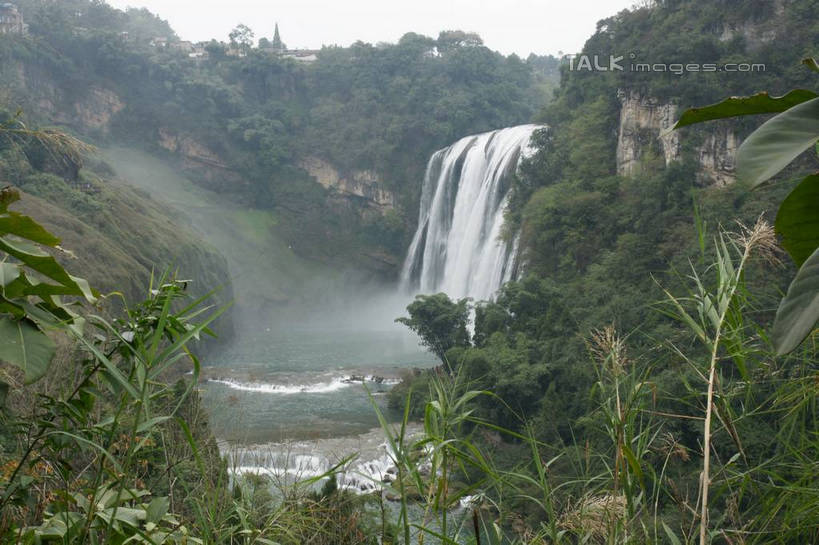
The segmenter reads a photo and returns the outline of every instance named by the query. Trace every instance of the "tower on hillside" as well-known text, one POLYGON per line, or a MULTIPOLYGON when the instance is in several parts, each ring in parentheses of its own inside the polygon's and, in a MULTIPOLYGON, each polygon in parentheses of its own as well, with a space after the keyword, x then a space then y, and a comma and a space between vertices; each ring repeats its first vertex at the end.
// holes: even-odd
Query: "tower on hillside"
POLYGON ((284 51, 286 48, 280 37, 279 28, 276 22, 275 29, 273 39, 271 44, 274 49, 278 51, 284 51))

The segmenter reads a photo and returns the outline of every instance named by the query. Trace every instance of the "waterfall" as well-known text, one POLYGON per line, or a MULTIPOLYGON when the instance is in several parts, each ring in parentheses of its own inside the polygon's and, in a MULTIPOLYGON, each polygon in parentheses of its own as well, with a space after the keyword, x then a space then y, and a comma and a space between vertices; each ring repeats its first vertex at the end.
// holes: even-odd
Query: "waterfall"
POLYGON ((480 300, 491 298, 499 287, 514 276, 517 253, 517 240, 510 243, 500 239, 510 188, 509 179, 518 167, 521 156, 527 151, 532 133, 542 127, 537 125, 522 125, 466 137, 432 155, 428 163, 422 190, 418 227, 408 251, 401 275, 401 285, 406 292, 427 293, 443 292, 454 298, 471 297, 480 300))

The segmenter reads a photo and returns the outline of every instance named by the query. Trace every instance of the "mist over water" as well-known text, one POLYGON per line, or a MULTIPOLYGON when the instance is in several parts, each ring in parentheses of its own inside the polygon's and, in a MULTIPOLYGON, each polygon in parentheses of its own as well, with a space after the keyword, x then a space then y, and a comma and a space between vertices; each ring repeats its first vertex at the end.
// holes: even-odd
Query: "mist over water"
POLYGON ((373 401, 386 410, 386 392, 412 368, 430 368, 439 362, 419 345, 419 337, 394 320, 404 314, 415 293, 445 292, 454 297, 488 298, 516 272, 516 243, 501 239, 501 230, 512 177, 526 151, 535 125, 524 125, 467 137, 434 154, 428 163, 419 213, 419 225, 408 252, 399 285, 377 281, 361 271, 333 269, 298 257, 292 246, 278 236, 273 212, 243 208, 192 183, 177 171, 148 154, 124 149, 108 150, 107 157, 126 181, 138 185, 188 218, 191 226, 226 258, 237 303, 232 312, 235 337, 203 355, 202 398, 209 411, 212 428, 226 450, 239 449, 243 468, 275 464, 295 470, 320 471, 330 459, 320 445, 368 451, 366 471, 378 473, 386 469, 373 401), (301 456, 285 464, 275 462, 296 443, 301 456))
POLYGON ((176 211, 205 240, 226 258, 236 302, 231 310, 235 337, 202 355, 203 371, 202 393, 217 437, 241 443, 253 443, 358 434, 378 425, 361 378, 381 402, 383 392, 408 368, 433 366, 436 360, 420 346, 417 336, 393 321, 404 313, 411 296, 397 293, 394 284, 373 280, 372 276, 352 269, 337 270, 303 259, 277 234, 275 217, 271 212, 244 208, 191 182, 183 174, 156 157, 134 149, 120 148, 105 150, 104 156, 123 181, 141 188, 176 211))

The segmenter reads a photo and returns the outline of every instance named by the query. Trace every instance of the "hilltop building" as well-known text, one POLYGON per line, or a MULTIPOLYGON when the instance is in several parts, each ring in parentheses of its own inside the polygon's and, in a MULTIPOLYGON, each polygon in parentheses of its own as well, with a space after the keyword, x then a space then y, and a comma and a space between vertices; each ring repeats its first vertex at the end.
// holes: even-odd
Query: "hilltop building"
POLYGON ((278 25, 276 22, 275 26, 274 35, 273 39, 271 43, 271 48, 276 51, 282 52, 286 50, 286 45, 281 41, 278 25))
POLYGON ((175 41, 168 44, 169 49, 173 51, 180 52, 189 55, 195 51, 196 47, 192 42, 188 41, 175 41))
POLYGON ((16 5, 9 3, 2 3, 0 6, 0 34, 16 34, 21 35, 26 33, 27 25, 25 24, 22 16, 18 10, 16 5))
POLYGON ((273 39, 269 41, 265 38, 262 38, 259 43, 259 50, 279 56, 282 58, 287 58, 302 63, 311 63, 317 61, 319 50, 301 49, 287 49, 287 47, 283 42, 280 35, 278 24, 276 22, 273 39))
POLYGON ((312 50, 303 49, 299 50, 286 50, 281 52, 280 54, 282 58, 288 58, 301 63, 310 63, 315 62, 318 58, 319 50, 312 50))
POLYGON ((150 42, 150 46, 157 48, 168 48, 169 41, 167 37, 158 36, 151 39, 150 42))

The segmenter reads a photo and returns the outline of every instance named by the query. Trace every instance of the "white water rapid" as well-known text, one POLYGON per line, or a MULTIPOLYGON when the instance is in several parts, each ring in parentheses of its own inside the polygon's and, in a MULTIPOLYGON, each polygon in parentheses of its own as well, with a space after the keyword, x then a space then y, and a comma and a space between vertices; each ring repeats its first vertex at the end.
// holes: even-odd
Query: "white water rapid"
POLYGON ((504 221, 504 213, 509 199, 510 179, 518 167, 521 158, 529 150, 531 134, 542 126, 521 125, 463 138, 447 148, 438 151, 429 159, 422 190, 418 227, 411 244, 402 270, 401 285, 406 293, 432 293, 443 292, 454 298, 469 297, 479 300, 491 298, 502 284, 512 278, 516 271, 517 243, 504 241, 500 237, 504 221))

